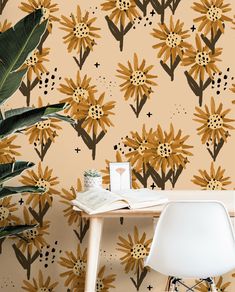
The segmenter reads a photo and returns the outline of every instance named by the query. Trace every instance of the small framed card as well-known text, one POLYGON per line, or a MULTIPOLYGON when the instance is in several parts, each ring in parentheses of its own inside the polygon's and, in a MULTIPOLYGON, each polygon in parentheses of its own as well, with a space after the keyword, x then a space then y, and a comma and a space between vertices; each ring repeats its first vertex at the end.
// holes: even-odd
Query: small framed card
POLYGON ((110 175, 110 191, 116 191, 120 190, 129 189, 131 188, 131 167, 129 162, 112 162, 114 163, 109 163, 110 175))

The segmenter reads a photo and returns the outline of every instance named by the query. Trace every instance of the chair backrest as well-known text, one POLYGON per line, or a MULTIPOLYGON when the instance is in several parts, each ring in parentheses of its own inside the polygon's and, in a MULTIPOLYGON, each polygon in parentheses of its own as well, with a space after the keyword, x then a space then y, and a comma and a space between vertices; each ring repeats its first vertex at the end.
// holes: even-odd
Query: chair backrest
POLYGON ((206 278, 221 275, 235 268, 235 238, 230 218, 224 205, 218 201, 177 201, 175 202, 169 202, 165 207, 161 215, 157 224, 150 252, 145 262, 146 265, 163 274, 183 278, 206 278))

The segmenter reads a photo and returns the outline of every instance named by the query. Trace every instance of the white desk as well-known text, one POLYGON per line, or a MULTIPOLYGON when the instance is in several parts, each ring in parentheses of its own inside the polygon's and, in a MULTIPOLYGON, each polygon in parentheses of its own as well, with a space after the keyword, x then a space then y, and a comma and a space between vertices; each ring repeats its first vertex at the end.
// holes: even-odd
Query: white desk
MULTIPOLYGON (((102 230, 104 218, 125 217, 159 217, 164 206, 159 206, 148 208, 135 210, 123 209, 94 215, 90 215, 84 212, 80 212, 82 217, 90 218, 89 240, 88 245, 88 249, 87 268, 86 273, 85 292, 95 292, 96 279, 98 264, 100 245, 102 234, 102 230)), ((231 217, 235 217, 235 191, 159 191, 165 193, 169 200, 169 201, 190 200, 217 200, 223 202, 227 209, 231 217)))

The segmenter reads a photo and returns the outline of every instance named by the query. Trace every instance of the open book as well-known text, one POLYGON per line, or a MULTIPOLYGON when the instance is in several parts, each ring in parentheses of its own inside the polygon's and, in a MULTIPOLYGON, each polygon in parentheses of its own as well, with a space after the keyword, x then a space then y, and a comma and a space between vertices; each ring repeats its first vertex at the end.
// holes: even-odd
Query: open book
POLYGON ((96 214, 114 210, 125 208, 136 209, 154 206, 166 203, 168 200, 162 192, 150 190, 146 188, 142 189, 135 189, 121 190, 114 193, 104 189, 98 188, 94 188, 87 191, 78 193, 76 199, 72 201, 73 206, 75 206, 75 209, 79 209, 84 211, 89 214, 96 214))

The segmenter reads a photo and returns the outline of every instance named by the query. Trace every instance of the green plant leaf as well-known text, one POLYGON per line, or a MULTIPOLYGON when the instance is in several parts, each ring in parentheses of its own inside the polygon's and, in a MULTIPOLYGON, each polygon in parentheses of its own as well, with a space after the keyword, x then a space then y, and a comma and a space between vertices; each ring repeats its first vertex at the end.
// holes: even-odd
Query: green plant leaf
POLYGON ((24 107, 22 108, 18 108, 6 111, 4 114, 5 118, 8 118, 16 115, 19 114, 32 110, 32 108, 30 107, 24 107))
POLYGON ((75 123, 75 120, 68 116, 61 115, 56 113, 52 114, 51 113, 50 117, 56 118, 60 120, 65 121, 71 124, 75 123))
POLYGON ((0 138, 4 138, 9 135, 13 133, 31 126, 44 118, 50 117, 50 115, 56 112, 63 110, 65 104, 61 103, 57 104, 55 104, 33 109, 11 116, 10 117, 0 121, 0 138))
POLYGON ((16 161, 16 162, 4 164, 0 164, 0 185, 2 185, 2 183, 20 174, 25 170, 35 165, 33 162, 21 161, 16 161))
POLYGON ((41 38, 45 31, 47 26, 47 21, 45 21, 40 24, 43 14, 42 9, 36 10, 19 21, 15 26, 0 34, 0 101, 0 105, 6 101, 19 87, 23 77, 27 70, 20 71, 16 71, 25 61, 29 54, 31 52, 37 47, 40 42, 41 38))
POLYGON ((34 228, 38 225, 36 224, 32 225, 22 225, 8 226, 0 228, 0 239, 10 236, 18 235, 19 234, 27 230, 29 230, 34 228))
POLYGON ((5 186, 4 187, 0 187, 0 199, 4 199, 2 198, 7 197, 15 194, 24 193, 42 193, 46 191, 44 190, 46 189, 35 186, 21 186, 17 187, 5 186))

